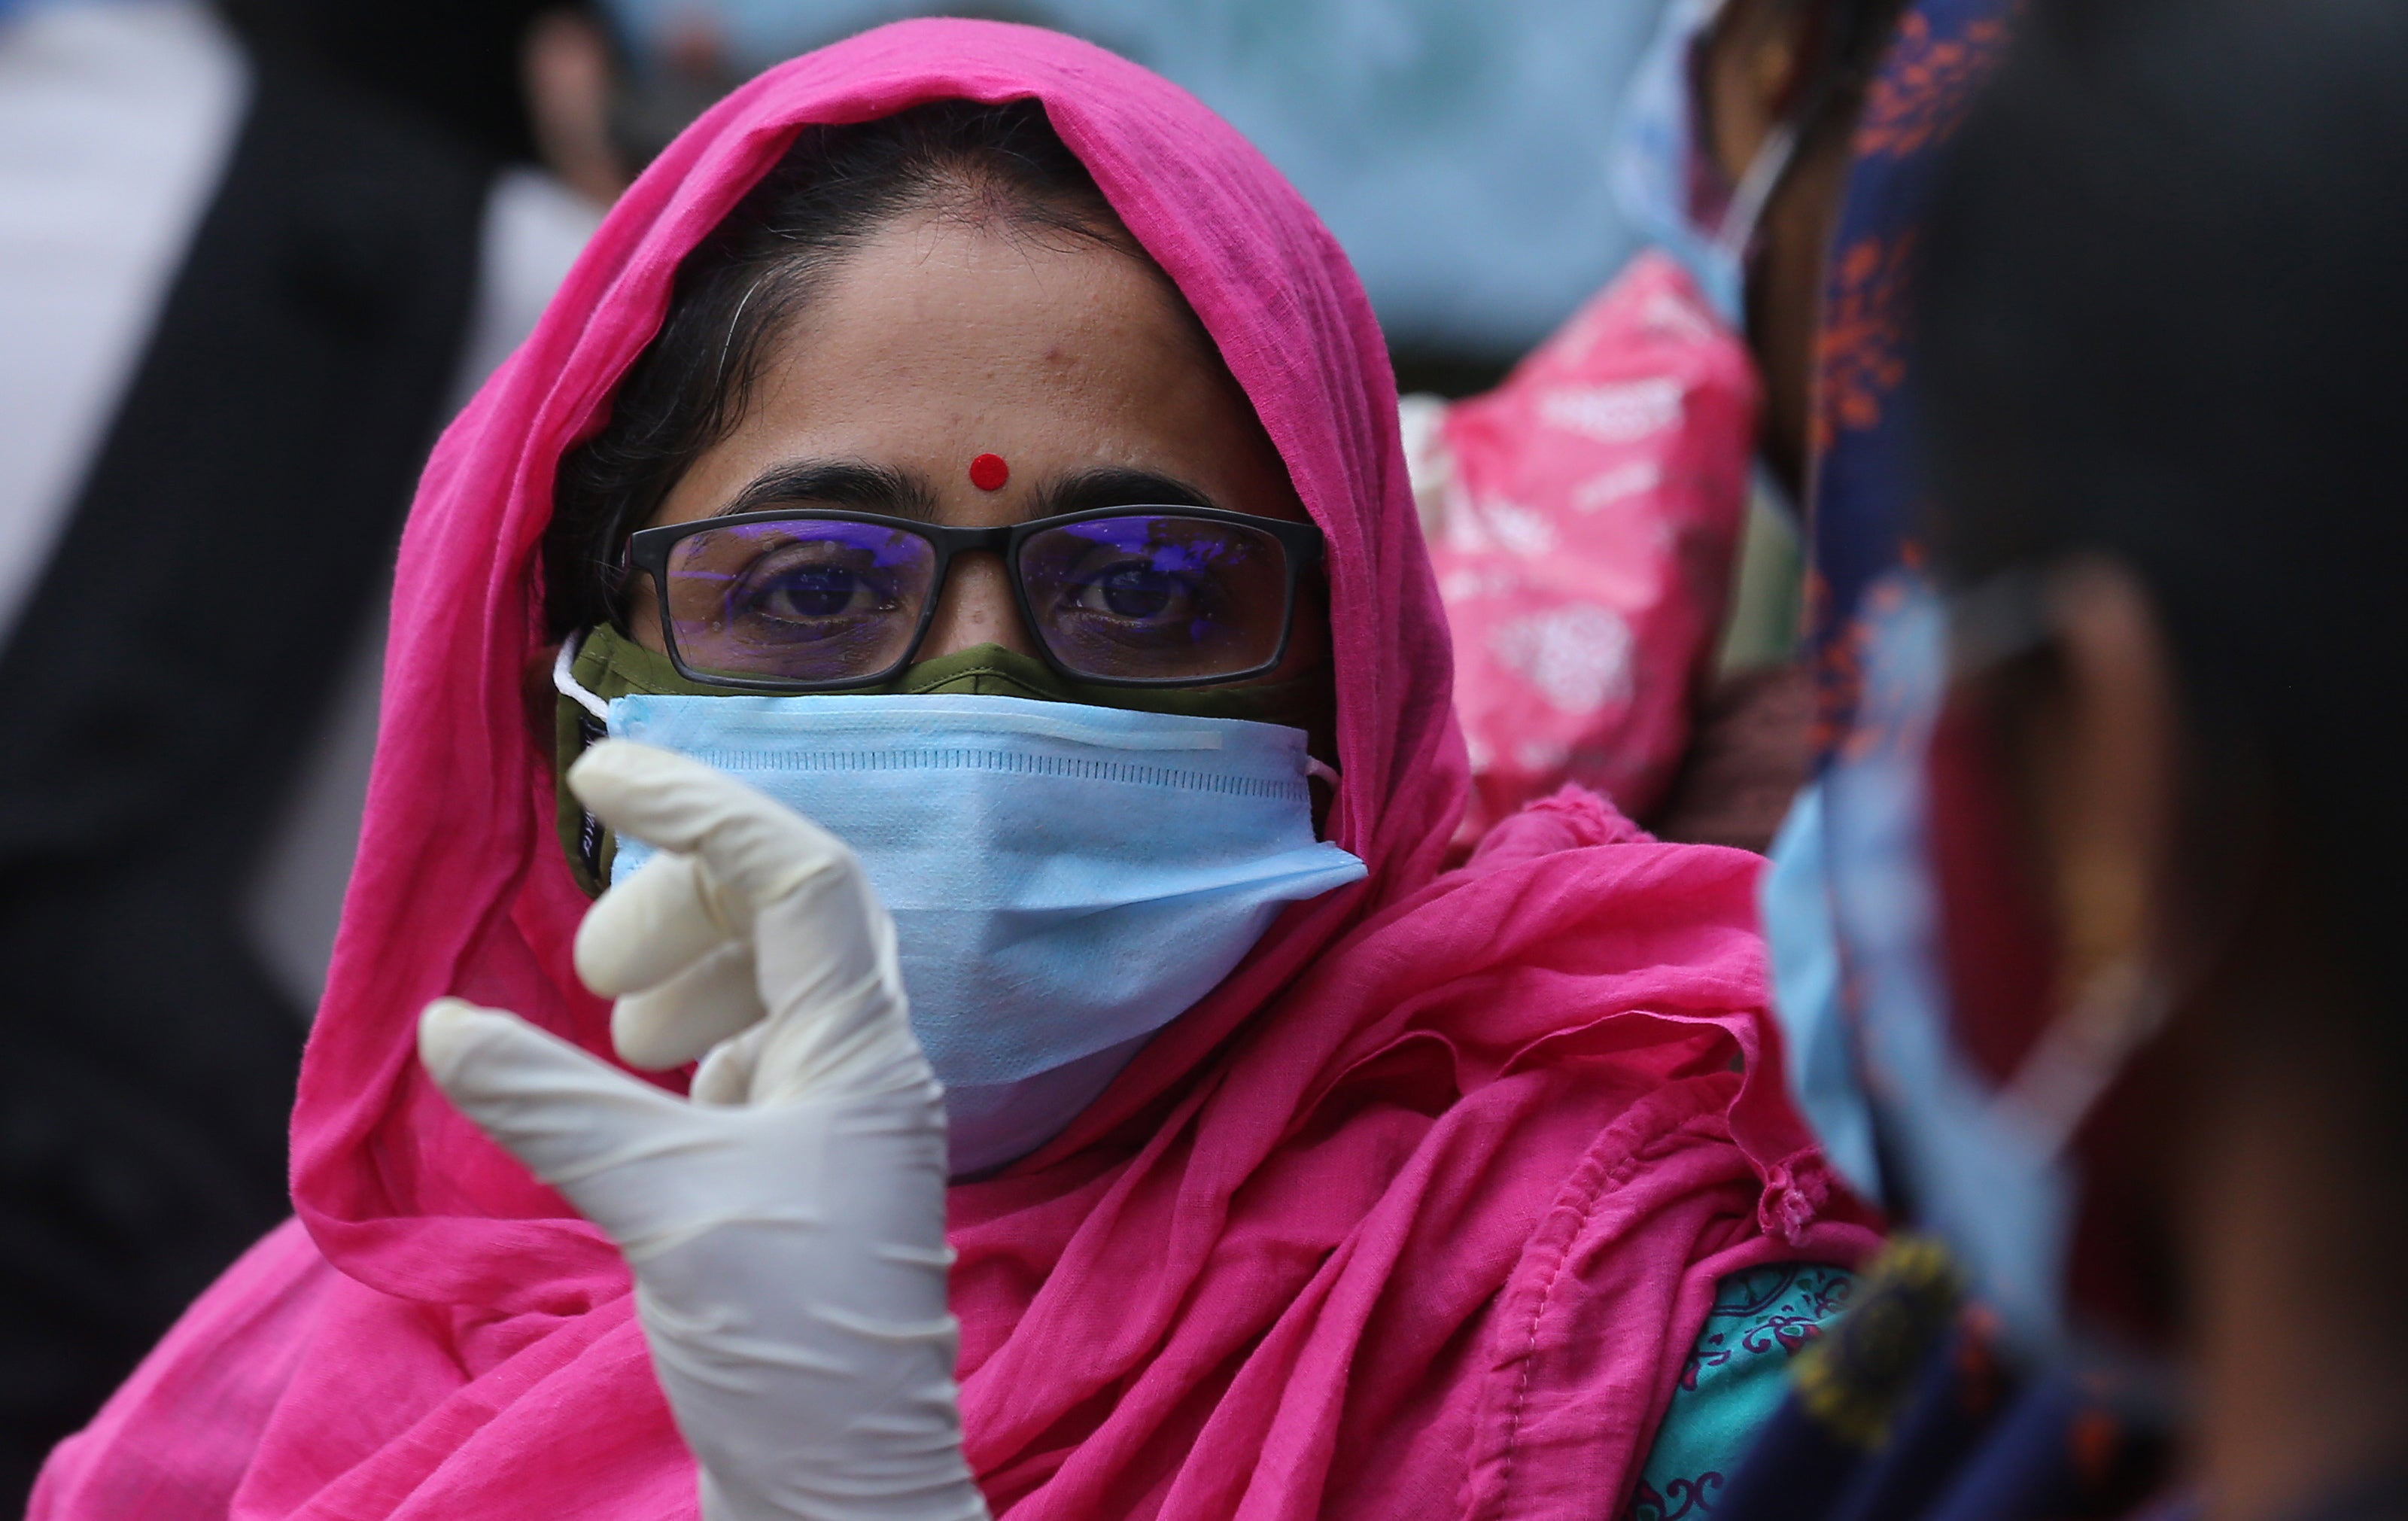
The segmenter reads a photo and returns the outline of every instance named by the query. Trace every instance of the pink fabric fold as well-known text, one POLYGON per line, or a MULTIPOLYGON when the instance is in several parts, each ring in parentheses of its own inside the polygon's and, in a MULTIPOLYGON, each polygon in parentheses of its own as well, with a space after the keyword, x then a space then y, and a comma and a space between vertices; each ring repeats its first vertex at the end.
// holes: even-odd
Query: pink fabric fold
POLYGON ((551 774, 521 698, 541 624, 534 565, 561 452, 599 423, 614 384, 660 323, 676 265, 784 149, 799 124, 871 119, 932 98, 1038 98, 1137 237, 1182 290, 1260 414, 1328 545, 1342 781, 1328 831, 1371 868, 1365 882, 1291 911, 1227 983, 1164 1032, 1066 1135, 999 1177, 953 1191, 968 1450, 996 1507, 1017 1516, 1595 1515, 1622 1502, 1721 1272, 1779 1257, 1852 1261, 1870 1237, 1832 1192, 1780 1092, 1752 916, 1752 856, 1653 843, 1588 795, 1570 791, 1503 825, 1467 869, 1437 874, 1468 789, 1463 746, 1449 708, 1447 634, 1404 477, 1387 356, 1369 306, 1335 242, 1273 168, 1192 97, 1121 59, 1048 33, 990 23, 931 21, 887 27, 771 70, 684 133, 615 208, 531 338, 446 434, 428 466, 403 543, 369 813, 329 987, 304 1065, 293 1134, 296 1224, 273 1234, 202 1299, 93 1426, 53 1456, 33 1508, 37 1519, 690 1517, 695 1477, 653 1380, 617 1253, 441 1100, 413 1059, 416 1012, 443 992, 509 1008, 601 1052, 608 1011, 574 982, 568 946, 583 907, 552 833, 551 774))

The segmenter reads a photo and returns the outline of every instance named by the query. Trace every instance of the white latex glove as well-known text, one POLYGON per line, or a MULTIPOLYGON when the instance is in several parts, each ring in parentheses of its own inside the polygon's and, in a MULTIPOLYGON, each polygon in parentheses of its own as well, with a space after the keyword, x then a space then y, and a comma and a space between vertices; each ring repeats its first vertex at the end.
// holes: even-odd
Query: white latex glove
POLYGON ((514 1016, 441 998, 423 1012, 419 1040, 425 1067, 457 1106, 617 1241, 633 1268, 639 1317, 678 1425, 699 1463, 705 1521, 986 1517, 961 1450, 944 1222, 947 1150, 941 1092, 909 1026, 890 920, 844 844, 782 806, 696 762, 650 746, 598 742, 567 773, 577 796, 611 827, 656 844, 663 853, 593 906, 575 942, 578 973, 596 993, 614 997, 613 1042, 631 1066, 660 1069, 705 1055, 691 1102, 638 1081, 514 1016))

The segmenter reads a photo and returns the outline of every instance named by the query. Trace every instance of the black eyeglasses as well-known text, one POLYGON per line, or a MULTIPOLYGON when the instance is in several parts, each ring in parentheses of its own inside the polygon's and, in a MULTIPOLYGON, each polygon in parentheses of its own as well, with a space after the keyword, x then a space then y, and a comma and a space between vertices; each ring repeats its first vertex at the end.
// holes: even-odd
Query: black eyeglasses
POLYGON ((629 565, 651 579, 659 595, 665 646, 678 671, 691 681, 750 690, 807 693, 871 684, 892 676, 911 661, 925 634, 954 556, 968 552, 999 554, 1022 615, 1054 669, 1071 679, 1116 686, 1201 685, 1240 680, 1273 670, 1285 655, 1299 578, 1324 557, 1323 535, 1312 525, 1203 508, 1120 505, 992 528, 955 527, 855 511, 780 509, 643 529, 629 538, 629 565))

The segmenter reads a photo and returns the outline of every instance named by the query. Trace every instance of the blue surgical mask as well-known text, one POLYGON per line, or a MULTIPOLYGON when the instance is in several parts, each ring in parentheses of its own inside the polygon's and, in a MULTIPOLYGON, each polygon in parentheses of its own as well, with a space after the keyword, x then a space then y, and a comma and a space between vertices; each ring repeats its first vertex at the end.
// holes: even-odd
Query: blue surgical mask
POLYGON ((1797 122, 1785 122, 1771 131, 1737 185, 1727 187, 1702 136, 1703 114, 1695 88, 1698 50, 1723 9, 1725 0, 1670 0, 1627 90, 1612 154, 1612 179, 1619 202, 1641 235, 1688 267, 1710 305, 1728 326, 1744 329, 1746 263, 1761 215, 1793 160, 1798 140, 1797 122))
MULTIPOLYGON (((2154 1030, 2164 1007, 2153 980, 2123 966, 2108 969, 2065 1008, 2009 1081, 1992 1082, 1971 1062, 1955 1033, 1928 812, 1931 742, 1952 679, 1948 610, 1918 577, 1900 571, 1868 588, 1861 617, 1867 632, 1863 689, 1850 732, 1820 782, 1820 848, 1828 880, 1828 936, 1838 951, 1832 1012, 1852 1026, 1833 1039, 1847 1047, 1872 1122, 1886 1202, 1945 1239, 2014 1342, 2042 1356, 2062 1350, 2070 1332, 2065 1275, 2078 1186, 2068 1142, 2125 1060, 2154 1030)), ((1773 887, 1766 892, 1767 935, 1776 946, 1817 933, 1794 899, 1773 887)), ((1835 1153, 1846 1154, 1853 1126, 1844 1105, 1825 1105, 1817 1123, 1837 1125, 1835 1153)), ((1808 1060, 1828 1055, 1829 1042, 1801 1031, 1808 1060)), ((1784 1027, 1804 1011, 1784 1010, 1784 1027)))
POLYGON ((1919 580, 1899 578, 1876 585, 1868 598, 1865 685, 1849 744, 1828 768, 1822 786, 1833 925, 1846 973, 1862 1076, 1896 1175, 1885 1179, 1889 1200, 1949 1241, 1980 1295, 2023 1342, 2054 1340, 2062 1323, 2061 1282, 2071 1191, 2057 1156, 2042 1155, 2001 1121, 1988 1090, 1951 1038, 1938 897, 1930 867, 1926 763, 1947 681, 1944 613, 1938 598, 1919 580))
MULTIPOLYGON (((1364 863, 1313 834, 1305 734, 1281 725, 992 696, 709 696, 637 695, 605 704, 608 733, 701 759, 815 821, 850 844, 895 920, 913 1026, 947 1094, 953 1173, 974 1173, 1015 1159, 1053 1138, 1094 1099, 1151 1036, 1223 982, 1284 908, 1363 878, 1364 863)), ((639 841, 623 839, 610 875, 622 881, 653 853, 639 841)))
POLYGON ((1855 1189, 1870 1198, 1879 1197, 1881 1182, 1875 1152, 1871 1113, 1859 1080, 1850 1029, 1841 998, 1842 983, 1827 867, 1822 788, 1818 782, 1802 790, 1770 847, 1769 865, 1759 881, 1758 895, 1772 983, 1772 1009, 1783 1035, 1788 1087, 1800 1113, 1815 1132, 1828 1160, 1855 1189))

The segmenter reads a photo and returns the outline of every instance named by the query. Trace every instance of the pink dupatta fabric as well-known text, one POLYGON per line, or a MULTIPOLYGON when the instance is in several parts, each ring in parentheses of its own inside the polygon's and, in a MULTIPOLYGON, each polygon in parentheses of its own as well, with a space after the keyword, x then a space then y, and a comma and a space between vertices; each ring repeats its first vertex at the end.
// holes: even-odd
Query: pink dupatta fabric
POLYGON ((430 463, 403 544, 370 807, 329 989, 305 1062, 293 1135, 296 1221, 269 1237, 204 1297, 88 1430, 59 1449, 36 1497, 38 1521, 690 1517, 695 1477, 655 1385, 615 1250, 448 1108, 413 1060, 415 1013, 446 991, 511 1009, 602 1051, 608 1011, 575 983, 567 951, 583 907, 552 834, 551 772, 526 721, 521 681, 541 640, 535 563, 559 456, 605 415, 613 385, 661 322, 675 266, 807 123, 869 120, 932 98, 1038 99, 1134 233, 1184 293, 1258 410, 1328 543, 1342 770, 1329 833, 1370 865, 1366 882, 1292 911, 1226 984, 1157 1038, 1086 1115, 1036 1156, 951 1197, 968 1452, 996 1507, 1018 1516, 1598 1515, 1622 1503, 1722 1273, 1776 1257, 1852 1261, 1868 1243, 1782 1099, 1752 913, 1753 857, 1651 842, 1586 794, 1569 793, 1506 824, 1467 870, 1437 874, 1468 788, 1463 747, 1448 704, 1448 639, 1404 475, 1387 358, 1370 310, 1339 248, 1289 186, 1231 129, 1175 87, 1108 53, 1047 33, 989 23, 931 21, 887 27, 779 67, 739 91, 680 137, 613 210, 532 337, 447 433, 430 463))

